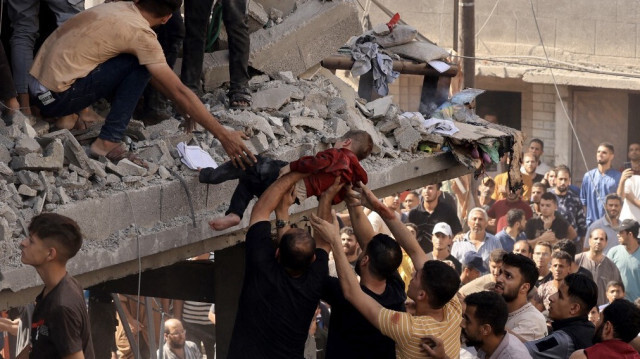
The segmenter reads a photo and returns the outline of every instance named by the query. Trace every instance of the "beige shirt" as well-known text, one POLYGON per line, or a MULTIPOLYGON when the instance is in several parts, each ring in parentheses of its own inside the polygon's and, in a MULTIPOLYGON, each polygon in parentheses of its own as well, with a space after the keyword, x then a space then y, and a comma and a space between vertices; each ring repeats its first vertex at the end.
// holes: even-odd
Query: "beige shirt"
POLYGON ((495 285, 494 278, 491 274, 486 274, 466 284, 460 288, 459 293, 465 297, 471 294, 488 290, 492 290, 495 285))
POLYGON ((522 307, 508 314, 508 318, 506 323, 505 328, 525 339, 527 341, 533 341, 545 337, 547 334, 547 329, 546 320, 543 314, 535 307, 531 303, 527 303, 522 307))
POLYGON ((99 65, 121 54, 131 54, 137 57, 141 65, 145 65, 166 62, 163 52, 155 33, 150 27, 148 22, 142 15, 134 3, 125 1, 103 4, 84 11, 69 19, 50 35, 41 47, 34 61, 30 74, 49 90, 56 92, 62 92, 66 90, 78 79, 86 76, 99 65))
POLYGON ((606 287, 609 281, 615 281, 622 282, 621 276, 618 268, 610 259, 605 256, 599 264, 589 258, 587 251, 579 254, 575 256, 575 261, 578 265, 583 267, 592 273, 594 281, 595 281, 598 287, 598 299, 597 304, 598 306, 609 303, 606 297, 606 287))

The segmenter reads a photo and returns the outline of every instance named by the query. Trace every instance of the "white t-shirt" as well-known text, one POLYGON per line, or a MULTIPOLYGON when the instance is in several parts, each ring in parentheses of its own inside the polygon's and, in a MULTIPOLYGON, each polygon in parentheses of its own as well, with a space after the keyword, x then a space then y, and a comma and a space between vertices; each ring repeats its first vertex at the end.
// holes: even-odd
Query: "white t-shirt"
MULTIPOLYGON (((625 199, 621 210, 620 217, 620 221, 627 219, 632 219, 638 221, 640 218, 640 208, 639 208, 625 199)), ((625 182, 624 190, 625 194, 630 193, 635 197, 640 199, 640 175, 634 175, 625 182)))
MULTIPOLYGON (((373 211, 367 216, 367 217, 371 224, 373 228, 375 234, 382 233, 394 238, 394 237, 390 230, 382 218, 377 212, 373 211)), ((399 217, 399 215, 396 211, 396 216, 399 217)))

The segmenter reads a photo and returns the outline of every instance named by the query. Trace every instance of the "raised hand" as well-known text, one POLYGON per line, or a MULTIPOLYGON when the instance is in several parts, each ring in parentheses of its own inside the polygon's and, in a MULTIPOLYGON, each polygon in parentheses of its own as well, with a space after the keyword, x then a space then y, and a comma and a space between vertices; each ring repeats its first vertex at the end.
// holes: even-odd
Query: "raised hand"
MULTIPOLYGON (((329 223, 329 222, 312 213, 310 217, 310 223, 316 234, 323 240, 333 245, 341 246, 342 244, 341 239, 339 233, 339 226, 337 221, 333 221, 333 223, 329 223)), ((335 210, 331 210, 332 218, 335 218, 335 210)))

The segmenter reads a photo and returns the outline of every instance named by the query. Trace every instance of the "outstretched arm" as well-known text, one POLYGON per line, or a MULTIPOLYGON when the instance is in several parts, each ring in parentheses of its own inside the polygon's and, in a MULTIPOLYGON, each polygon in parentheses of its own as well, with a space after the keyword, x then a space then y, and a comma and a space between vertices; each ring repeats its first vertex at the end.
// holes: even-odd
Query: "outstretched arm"
MULTIPOLYGON (((334 223, 336 220, 335 213, 332 213, 332 201, 336 194, 341 190, 344 185, 343 183, 340 183, 340 177, 336 177, 336 178, 332 186, 331 186, 326 190, 321 195, 319 199, 318 212, 318 217, 330 223, 334 223)), ((316 247, 323 249, 328 253, 330 252, 331 248, 331 244, 328 242, 320 238, 316 238, 317 236, 314 231, 314 238, 316 242, 316 247)))
POLYGON ((254 224, 261 221, 268 221, 270 217, 271 212, 273 212, 281 201, 283 196, 288 193, 288 192, 295 183, 308 175, 296 172, 292 172, 275 181, 260 197, 258 201, 254 206, 251 214, 250 225, 254 224))
MULTIPOLYGON (((358 281, 355 273, 349 263, 342 247, 342 243, 339 234, 337 221, 330 223, 313 214, 312 213, 310 222, 316 234, 324 240, 330 243, 333 250, 336 267, 341 287, 346 299, 375 327, 379 330, 378 316, 382 308, 380 304, 370 296, 363 292, 358 281)), ((335 216, 334 212, 331 216, 335 216)))
POLYGON ((377 200, 376 196, 361 181, 359 184, 361 195, 361 203, 379 214, 394 236, 396 240, 407 253, 410 257, 417 271, 421 270, 424 264, 427 260, 427 256, 419 244, 413 237, 409 231, 396 215, 395 212, 377 200))
POLYGON ((355 235, 359 245, 362 250, 365 250, 372 237, 376 234, 367 216, 364 212, 364 209, 360 202, 360 194, 352 189, 351 185, 347 185, 346 198, 345 198, 352 226, 355 235))

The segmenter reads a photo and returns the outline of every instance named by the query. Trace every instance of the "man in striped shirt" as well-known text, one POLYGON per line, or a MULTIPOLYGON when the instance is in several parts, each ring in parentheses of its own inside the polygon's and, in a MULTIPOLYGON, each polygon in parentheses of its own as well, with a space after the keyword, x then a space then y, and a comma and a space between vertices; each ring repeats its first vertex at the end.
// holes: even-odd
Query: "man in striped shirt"
POLYGON ((408 295, 415 303, 415 315, 386 309, 370 296, 364 293, 343 251, 337 223, 330 223, 312 214, 311 223, 318 236, 330 243, 333 249, 339 279, 345 296, 362 315, 385 335, 393 339, 396 344, 396 358, 423 358, 425 353, 420 350, 421 338, 433 334, 443 341, 446 354, 451 358, 459 356, 460 342, 461 303, 455 296, 460 284, 460 280, 455 270, 441 261, 427 261, 426 255, 404 225, 388 207, 382 205, 367 187, 361 184, 361 204, 379 213, 392 232, 397 234, 396 239, 399 243, 412 257, 418 258, 414 263, 416 271, 409 285, 408 295))

